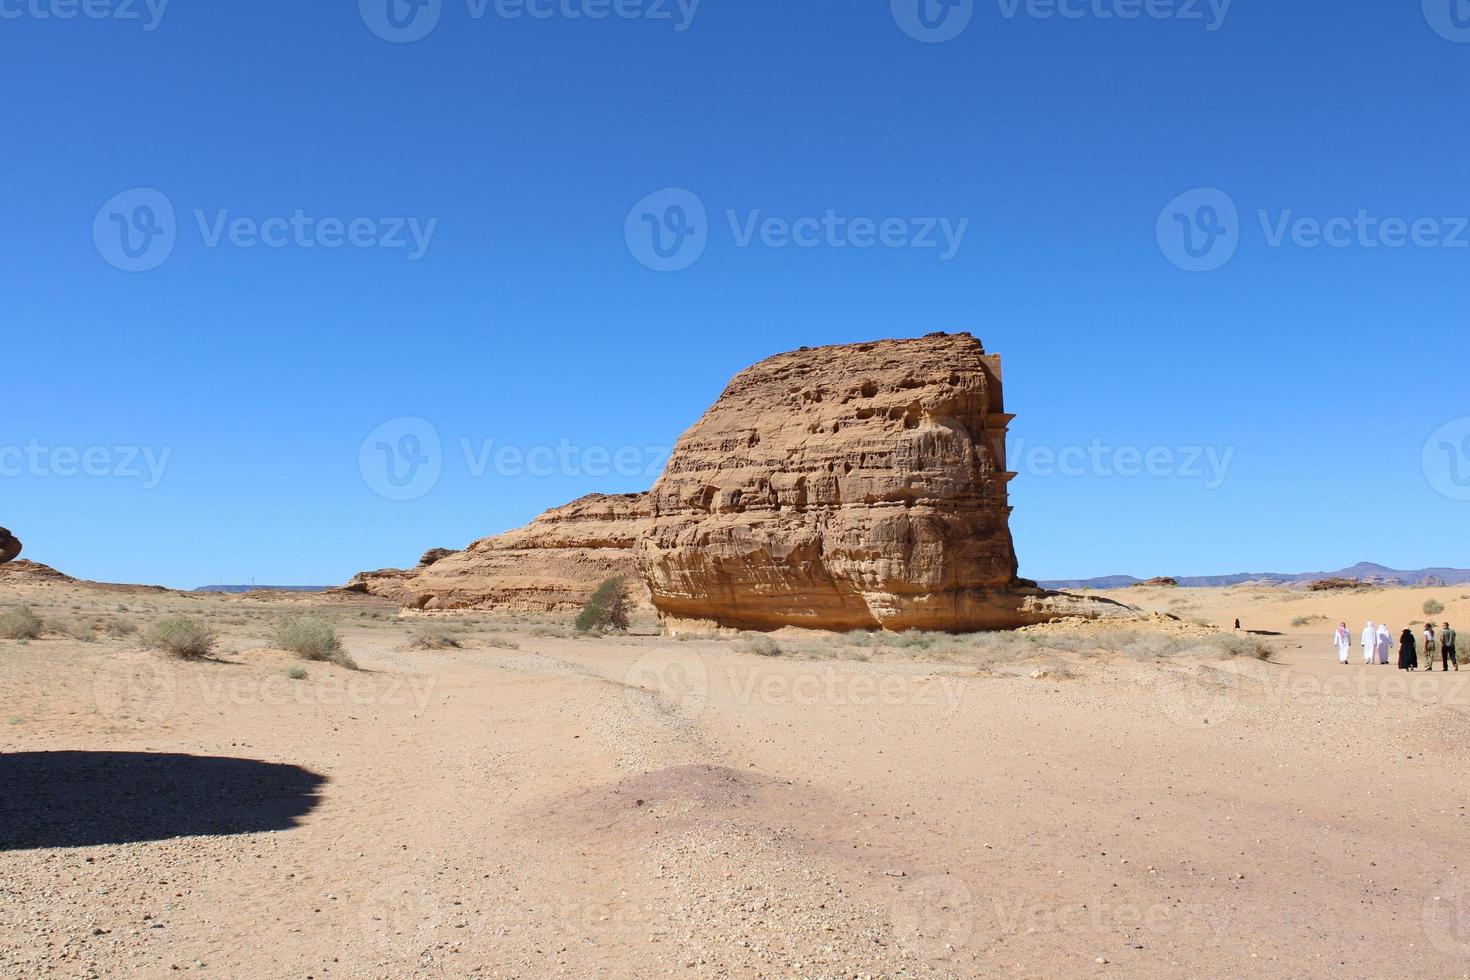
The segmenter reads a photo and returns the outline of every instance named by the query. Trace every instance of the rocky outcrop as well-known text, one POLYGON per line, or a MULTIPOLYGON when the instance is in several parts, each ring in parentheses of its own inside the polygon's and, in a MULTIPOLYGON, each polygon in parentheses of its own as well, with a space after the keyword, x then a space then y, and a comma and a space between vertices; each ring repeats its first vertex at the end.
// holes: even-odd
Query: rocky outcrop
POLYGON ((0 528, 0 565, 9 562, 17 558, 23 550, 22 543, 5 528, 0 528))
POLYGON ((431 550, 412 571, 388 569, 360 574, 347 586, 348 590, 382 596, 415 608, 432 610, 486 608, 532 612, 577 611, 600 582, 615 575, 625 576, 635 586, 635 595, 645 607, 649 598, 641 585, 634 547, 647 522, 647 494, 591 495, 545 513, 525 527, 476 542, 463 551, 431 550))
POLYGON ((707 622, 741 629, 808 628, 967 631, 1019 627, 1070 615, 1098 615, 1120 605, 1045 592, 1019 577, 1010 531, 1005 437, 1012 418, 1004 409, 1001 362, 968 333, 795 351, 770 358, 737 375, 714 406, 679 441, 663 475, 650 493, 651 524, 640 542, 640 561, 656 607, 666 620, 707 622))

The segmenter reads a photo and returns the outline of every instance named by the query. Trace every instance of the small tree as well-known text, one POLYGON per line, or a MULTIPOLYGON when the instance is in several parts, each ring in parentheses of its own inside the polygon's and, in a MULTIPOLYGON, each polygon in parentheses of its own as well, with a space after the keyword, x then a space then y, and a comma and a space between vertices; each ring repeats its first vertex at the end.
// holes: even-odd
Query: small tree
POLYGON ((615 630, 626 631, 629 627, 629 617, 632 606, 630 588, 623 577, 612 577, 602 582, 587 601, 577 618, 575 627, 578 632, 585 632, 615 630))
POLYGON ((1424 604, 1423 609, 1426 614, 1432 616, 1437 615, 1443 612, 1445 608, 1440 602, 1435 599, 1429 599, 1424 604))

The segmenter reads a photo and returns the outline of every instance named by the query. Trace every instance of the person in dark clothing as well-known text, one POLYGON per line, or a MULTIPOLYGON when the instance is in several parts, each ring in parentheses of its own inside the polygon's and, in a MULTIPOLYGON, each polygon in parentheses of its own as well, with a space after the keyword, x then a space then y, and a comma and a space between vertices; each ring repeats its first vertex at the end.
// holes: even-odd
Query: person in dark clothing
POLYGON ((1440 645, 1443 661, 1443 669, 1447 671, 1452 666, 1457 672, 1459 668, 1456 649, 1457 635, 1448 622, 1444 623, 1442 632, 1440 636, 1440 645))
POLYGON ((1399 669, 1413 671, 1418 669, 1417 642, 1412 628, 1405 628, 1400 638, 1399 669))

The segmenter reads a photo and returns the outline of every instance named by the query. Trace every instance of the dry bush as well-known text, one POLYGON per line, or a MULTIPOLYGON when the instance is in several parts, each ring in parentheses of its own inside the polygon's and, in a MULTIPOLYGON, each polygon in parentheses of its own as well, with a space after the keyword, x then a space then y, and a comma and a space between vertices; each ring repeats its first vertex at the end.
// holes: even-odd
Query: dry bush
POLYGON ((435 650, 458 649, 463 645, 446 631, 438 630, 425 630, 416 634, 412 646, 413 650, 435 650))
POLYGON ((737 649, 742 652, 768 657, 777 657, 783 655, 783 650, 775 640, 765 634, 748 632, 742 634, 740 643, 737 649))
POLYGON ((332 623, 319 617, 301 617, 289 616, 278 620, 272 634, 272 644, 309 661, 333 663, 351 669, 357 669, 357 664, 343 648, 332 623))
POLYGON ((43 626, 41 619, 27 606, 19 606, 0 614, 0 637, 16 640, 36 639, 40 636, 43 626))
POLYGON ((494 637, 485 641, 485 645, 491 648, 507 650, 520 650, 519 644, 513 641, 504 638, 494 637))
POLYGON ((204 623, 187 617, 178 616, 162 619, 150 627, 141 635, 142 642, 147 647, 169 653, 180 658, 195 659, 207 657, 214 651, 218 638, 213 629, 204 623))

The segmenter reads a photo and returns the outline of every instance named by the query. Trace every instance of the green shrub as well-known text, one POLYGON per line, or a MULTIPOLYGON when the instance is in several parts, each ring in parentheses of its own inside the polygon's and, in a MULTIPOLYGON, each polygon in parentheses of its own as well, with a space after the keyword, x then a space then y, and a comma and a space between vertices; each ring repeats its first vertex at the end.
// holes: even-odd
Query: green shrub
POLYGON ((308 678, 308 673, 305 668, 298 666, 293 666, 287 670, 287 675, 290 679, 297 680, 304 680, 308 678))
POLYGON ((38 638, 43 626, 42 622, 28 606, 19 606, 0 614, 0 637, 17 640, 38 638))
POLYGON ((575 622, 575 629, 581 633, 612 630, 626 631, 629 627, 629 617, 632 607, 630 590, 626 580, 621 577, 613 577, 602 582, 587 601, 575 622))
POLYGON ((278 648, 292 653, 306 660, 317 662, 328 662, 354 669, 358 666, 343 648, 333 625, 327 620, 316 617, 292 617, 280 619, 272 632, 272 644, 278 648))
POLYGON ((142 643, 149 648, 166 652, 181 658, 196 659, 209 656, 214 650, 218 638, 213 629, 204 623, 185 617, 170 617, 156 623, 142 634, 142 643))
POLYGON ((777 657, 782 655, 783 651, 777 642, 767 635, 758 633, 743 633, 738 649, 742 652, 768 657, 777 657))
POLYGON ((1423 610, 1426 615, 1433 616, 1439 615, 1445 611, 1444 605, 1435 599, 1429 599, 1424 603, 1423 610))

